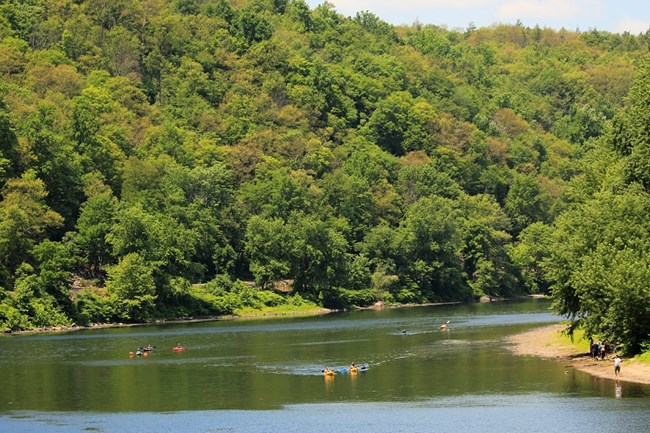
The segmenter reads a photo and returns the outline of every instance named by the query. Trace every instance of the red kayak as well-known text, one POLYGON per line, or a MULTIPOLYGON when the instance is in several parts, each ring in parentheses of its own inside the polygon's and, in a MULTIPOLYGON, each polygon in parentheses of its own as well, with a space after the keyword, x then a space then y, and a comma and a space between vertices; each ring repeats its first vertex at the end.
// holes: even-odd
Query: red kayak
POLYGON ((176 352, 178 352, 183 351, 188 349, 186 347, 178 346, 174 346, 172 350, 176 352))

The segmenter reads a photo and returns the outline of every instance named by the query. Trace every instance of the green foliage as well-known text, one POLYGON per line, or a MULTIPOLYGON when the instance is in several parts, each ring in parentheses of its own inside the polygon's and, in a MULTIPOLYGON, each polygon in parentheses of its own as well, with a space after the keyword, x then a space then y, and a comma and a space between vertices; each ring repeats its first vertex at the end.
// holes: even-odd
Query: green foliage
MULTIPOLYGON (((28 265, 23 265, 20 271, 20 275, 16 280, 15 288, 13 297, 9 299, 7 303, 9 308, 5 310, 7 314, 6 321, 6 326, 11 327, 26 325, 25 328, 30 329, 70 324, 70 319, 63 309, 58 303, 55 296, 43 287, 42 283, 44 282, 40 275, 34 273, 33 269, 28 265)), ((50 285, 49 290, 53 289, 50 285)))
POLYGON ((375 293, 373 289, 357 290, 350 290, 342 288, 337 288, 337 289, 328 293, 327 298, 323 300, 325 304, 337 309, 346 309, 356 307, 364 307, 373 304, 376 300, 375 293))
POLYGON ((603 192, 559 217, 551 241, 550 255, 543 264, 549 278, 553 283, 554 306, 562 314, 571 318, 575 326, 582 326, 588 335, 599 335, 624 347, 628 353, 637 353, 647 338, 647 329, 642 315, 647 314, 648 302, 647 288, 642 282, 646 276, 648 267, 647 246, 650 241, 647 211, 650 204, 648 195, 637 187, 632 186, 621 193, 603 192))
POLYGON ((155 283, 150 265, 138 253, 132 252, 125 255, 118 264, 108 269, 108 275, 106 286, 109 295, 113 303, 115 315, 118 320, 139 321, 151 318, 155 310, 156 290, 155 283))
POLYGON ((436 130, 436 112, 430 104, 422 100, 414 100, 409 92, 398 92, 390 95, 385 99, 379 102, 376 109, 370 117, 363 131, 369 139, 390 153, 398 156, 410 151, 425 149, 430 149, 434 134, 436 130))
POLYGON ((543 222, 548 217, 550 209, 550 198, 543 193, 539 181, 533 177, 522 175, 515 175, 505 200, 504 209, 508 214, 512 220, 515 233, 518 233, 526 227, 535 222, 543 222))
POLYGON ((32 328, 29 316, 26 314, 21 313, 19 309, 12 305, 14 303, 10 300, 6 299, 0 302, 0 325, 7 329, 14 331, 28 329, 32 328))
POLYGON ((48 231, 58 227, 63 223, 60 215, 49 208, 45 202, 47 192, 42 181, 38 179, 33 171, 28 171, 20 179, 9 179, 1 190, 2 200, 0 204, 0 277, 5 277, 0 283, 10 285, 12 278, 18 267, 23 261, 29 261, 32 249, 36 243, 48 237, 48 231))
POLYGON ((289 249, 292 242, 292 235, 286 225, 279 219, 268 220, 255 216, 249 219, 246 236, 246 250, 251 272, 255 277, 256 283, 264 288, 277 281, 289 277, 290 263, 289 249))
POLYGON ((89 2, 4 1, 0 7, 0 323, 13 329, 59 324, 222 315, 258 311, 277 312, 330 307, 351 308, 377 302, 421 302, 553 291, 558 311, 633 351, 646 344, 642 319, 647 245, 648 139, 648 35, 620 35, 597 31, 573 32, 505 25, 461 32, 431 25, 390 26, 368 10, 347 18, 326 2, 312 9, 302 0, 209 1, 181 0, 89 2))
POLYGON ((641 183, 647 191, 650 191, 650 149, 649 128, 650 118, 648 112, 650 105, 650 96, 648 90, 650 83, 650 57, 646 56, 640 67, 639 75, 630 91, 629 97, 630 105, 616 117, 613 126, 614 130, 611 139, 613 147, 624 157, 627 164, 627 174, 630 180, 641 183))
POLYGON ((77 221, 77 235, 74 239, 79 249, 80 256, 85 260, 84 268, 84 273, 92 277, 99 278, 103 277, 106 265, 110 264, 112 256, 111 248, 108 242, 108 236, 112 227, 117 205, 117 200, 108 193, 101 193, 88 199, 81 208, 81 212, 77 221))
POLYGON ((75 307, 78 312, 77 320, 77 324, 86 326, 95 323, 108 323, 115 317, 114 306, 110 298, 103 293, 92 289, 83 289, 77 293, 75 301, 75 307))
POLYGON ((189 296, 189 299, 182 304, 188 310, 202 316, 221 316, 234 314, 235 310, 241 306, 241 302, 238 296, 234 293, 228 292, 222 289, 218 288, 216 282, 210 282, 204 285, 191 286, 189 296))
MULTIPOLYGON (((4 102, 0 99, 0 186, 3 186, 6 181, 9 177, 13 177, 16 173, 19 162, 18 143, 18 138, 7 113, 4 102)), ((3 89, 0 86, 0 91, 3 89)))
POLYGON ((411 207, 397 231, 397 253, 396 262, 399 270, 398 274, 404 274, 406 280, 414 283, 421 293, 422 298, 431 301, 445 300, 460 295, 461 299, 467 297, 467 283, 463 277, 462 263, 460 259, 461 235, 461 223, 459 210, 454 208, 452 200, 437 197, 428 197, 420 200, 411 207))
POLYGON ((327 299, 327 292, 346 282, 348 262, 348 245, 338 221, 333 219, 323 220, 310 216, 296 214, 289 223, 289 230, 294 236, 292 245, 290 246, 291 268, 290 272, 297 292, 312 300, 321 299, 327 299))
POLYGON ((509 249, 508 253, 514 265, 520 270, 525 288, 531 293, 546 293, 548 290, 548 284, 542 264, 545 259, 549 256, 550 240, 552 228, 542 223, 534 223, 525 228, 519 235, 517 243, 509 249))
POLYGON ((253 8, 247 8, 241 12, 236 20, 233 24, 234 30, 234 34, 240 41, 241 50, 246 50, 254 44, 270 38, 273 32, 273 28, 270 22, 262 15, 254 11, 253 8))

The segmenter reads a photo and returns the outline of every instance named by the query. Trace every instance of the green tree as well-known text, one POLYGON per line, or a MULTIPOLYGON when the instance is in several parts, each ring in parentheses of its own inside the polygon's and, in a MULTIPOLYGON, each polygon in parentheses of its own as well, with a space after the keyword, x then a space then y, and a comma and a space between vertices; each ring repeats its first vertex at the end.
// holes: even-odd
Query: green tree
POLYGON ((246 231, 245 244, 246 255, 250 265, 250 270, 255 278, 257 284, 264 288, 272 287, 274 282, 290 277, 291 261, 290 249, 292 245, 293 237, 289 227, 281 219, 266 219, 254 215, 248 222, 246 231))
POLYGON ((258 176, 251 182, 245 184, 241 187, 242 198, 252 214, 258 214, 273 218, 280 218, 286 221, 293 212, 299 211, 311 214, 316 203, 317 193, 312 187, 313 180, 302 171, 291 171, 285 168, 280 169, 260 170, 258 176))
POLYGON ((650 192, 650 95, 647 89, 650 84, 650 56, 646 55, 640 66, 639 74, 628 96, 629 106, 614 118, 612 140, 613 147, 626 159, 629 180, 640 182, 646 190, 650 192))
POLYGON ((366 133, 369 139, 388 152, 398 156, 403 155, 405 151, 404 142, 410 121, 410 116, 413 100, 410 94, 406 92, 400 92, 390 96, 386 99, 380 102, 365 126, 366 133))
MULTIPOLYGON (((15 129, 10 120, 3 100, 0 97, 0 187, 4 185, 7 178, 14 177, 17 173, 19 165, 18 140, 15 129)), ((2 95, 2 87, 0 87, 0 95, 2 95)))
POLYGON ((62 323, 54 323, 58 325, 68 322, 67 318, 73 319, 77 316, 77 312, 71 299, 70 292, 72 288, 73 272, 75 269, 76 259, 68 246, 63 243, 46 240, 34 248, 33 253, 38 265, 35 282, 36 281, 41 292, 52 297, 55 302, 56 310, 65 313, 66 319, 62 323))
POLYGON ((375 225, 379 218, 379 210, 376 204, 371 190, 365 179, 348 175, 338 170, 323 179, 322 185, 325 201, 333 211, 333 215, 344 218, 350 226, 350 239, 351 244, 361 241, 370 228, 375 225))
POLYGON ((399 259, 397 272, 407 281, 412 281, 420 294, 420 300, 435 301, 454 299, 463 299, 469 297, 469 290, 463 274, 461 258, 462 238, 460 211, 451 200, 434 196, 421 199, 408 209, 407 213, 398 230, 399 259))
POLYGON ((548 217, 551 203, 549 198, 543 191, 538 180, 534 177, 520 174, 515 174, 507 196, 505 200, 504 209, 511 219, 514 233, 518 233, 529 225, 535 222, 544 222, 548 217))
POLYGON ((89 198, 81 207, 81 212, 76 225, 77 234, 75 240, 80 250, 80 254, 85 262, 84 269, 86 274, 91 277, 103 279, 105 275, 106 266, 110 264, 112 259, 111 245, 108 242, 108 236, 113 223, 118 204, 116 199, 110 193, 106 192, 89 198))
POLYGON ((156 291, 155 282, 150 264, 138 253, 130 253, 121 258, 118 264, 108 269, 108 276, 106 287, 114 305, 117 320, 140 321, 151 318, 155 312, 156 291))
POLYGON ((538 222, 530 225, 521 232, 518 237, 518 242, 510 247, 508 252, 513 263, 521 273, 526 290, 531 293, 548 293, 549 286, 542 263, 549 256, 550 240, 552 232, 551 227, 543 223, 538 222))
POLYGON ((72 123, 75 138, 78 144, 78 152, 82 157, 81 162, 85 173, 96 171, 102 174, 107 184, 114 190, 119 190, 121 175, 121 166, 126 157, 123 150, 111 135, 104 128, 102 116, 113 112, 115 105, 106 89, 90 86, 85 89, 80 96, 74 98, 72 109, 72 123))
POLYGON ((294 287, 297 292, 304 295, 313 300, 320 300, 328 306, 328 301, 333 298, 332 294, 338 286, 342 288, 347 280, 349 258, 347 254, 348 246, 340 222, 334 219, 322 220, 314 216, 299 214, 294 214, 288 223, 289 230, 293 235, 293 242, 290 248, 291 274, 294 280, 294 287))
POLYGON ((36 171, 37 175, 44 183, 48 193, 45 202, 65 219, 66 229, 71 229, 78 211, 82 195, 81 178, 81 168, 79 162, 79 155, 75 152, 73 143, 57 130, 55 113, 56 109, 53 105, 45 104, 39 106, 35 114, 26 123, 23 129, 24 135, 28 138, 31 157, 31 165, 36 171))
POLYGON ((270 38, 273 32, 273 27, 269 21, 262 15, 252 10, 252 8, 247 8, 241 12, 233 24, 233 32, 239 40, 241 49, 244 51, 254 44, 270 38))
MULTIPOLYGON (((21 328, 40 328, 54 326, 62 326, 69 325, 71 322, 53 296, 43 291, 40 286, 41 281, 37 274, 30 273, 27 269, 17 279, 13 297, 8 305, 14 308, 14 314, 17 313, 23 316, 19 323, 21 328)), ((11 320, 17 320, 16 316, 11 320)))
POLYGON ((37 178, 33 171, 28 171, 20 179, 9 179, 0 192, 2 199, 0 203, 0 277, 3 285, 10 286, 10 280, 19 265, 24 261, 30 261, 30 255, 35 244, 49 237, 49 231, 60 227, 63 223, 62 217, 47 206, 45 200, 47 194, 43 182, 37 178))
POLYGON ((486 295, 497 297, 509 297, 522 292, 514 268, 506 248, 511 239, 508 233, 510 222, 505 214, 492 197, 485 195, 461 196, 461 211, 463 215, 463 244, 462 257, 464 270, 475 297, 486 295))
POLYGON ((650 243, 650 227, 647 216, 650 197, 637 186, 631 186, 621 193, 606 191, 595 194, 593 198, 560 215, 557 219, 552 237, 549 257, 543 261, 543 268, 552 284, 553 304, 559 313, 571 319, 570 332, 582 326, 587 335, 599 336, 622 346, 630 354, 638 353, 648 337, 647 322, 641 317, 648 312, 648 298, 647 286, 640 283, 648 274, 647 247, 650 243))
POLYGON ((461 189, 448 173, 446 173, 441 165, 434 162, 429 162, 423 165, 418 164, 408 165, 399 170, 399 179, 397 185, 398 190, 407 203, 413 203, 421 198, 436 195, 453 199, 458 197, 461 193, 461 189))

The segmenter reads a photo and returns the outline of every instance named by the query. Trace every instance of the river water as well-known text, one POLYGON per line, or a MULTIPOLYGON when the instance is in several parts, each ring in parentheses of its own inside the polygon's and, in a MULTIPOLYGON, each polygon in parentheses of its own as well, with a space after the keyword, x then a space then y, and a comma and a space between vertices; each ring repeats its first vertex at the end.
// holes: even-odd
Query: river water
POLYGON ((222 321, 81 331, 66 333, 0 337, 0 433, 138 432, 246 432, 255 433, 322 432, 389 433, 402 432, 585 432, 589 431, 646 432, 650 430, 650 390, 648 386, 595 378, 567 367, 562 362, 512 355, 504 339, 509 335, 561 320, 549 312, 549 303, 543 300, 407 308, 340 313, 312 317, 222 321), (352 362, 369 365, 367 371, 351 375, 347 369, 352 362), (155 346, 147 356, 130 356, 139 346, 155 346), (321 372, 326 366, 338 372, 328 379, 321 372), (188 349, 177 353, 171 350, 178 342, 188 349), (445 331, 438 325, 450 321, 445 331))

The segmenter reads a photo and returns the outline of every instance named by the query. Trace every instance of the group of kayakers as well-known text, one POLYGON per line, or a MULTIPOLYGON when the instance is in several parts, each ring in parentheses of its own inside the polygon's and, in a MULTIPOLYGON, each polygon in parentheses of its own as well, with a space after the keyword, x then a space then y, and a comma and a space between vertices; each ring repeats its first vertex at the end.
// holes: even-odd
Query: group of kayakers
MULTIPOLYGON (((348 372, 352 374, 355 374, 361 371, 362 372, 366 371, 368 369, 368 365, 364 364, 363 366, 359 367, 354 363, 352 363, 348 369, 344 368, 340 370, 340 373, 344 373, 348 372)), ((323 371, 324 376, 328 377, 329 376, 333 376, 338 371, 330 369, 329 367, 325 367, 323 371)))
MULTIPOLYGON (((352 374, 360 372, 359 371, 363 372, 367 370, 368 366, 367 364, 360 367, 361 368, 357 367, 355 363, 352 363, 348 369, 340 369, 341 374, 349 371, 352 374)), ((329 368, 330 367, 325 367, 322 371, 325 377, 330 377, 335 375, 336 371, 329 368)), ((448 319, 447 321, 443 323, 439 326, 440 330, 447 330, 450 322, 448 319)), ((406 335, 408 334, 406 329, 402 329, 400 333, 402 335, 406 335)))
MULTIPOLYGON (((157 346, 148 345, 139 347, 136 351, 132 351, 128 353, 130 357, 137 356, 139 357, 144 356, 148 356, 149 352, 152 352, 156 347, 157 346)), ((181 345, 180 341, 177 345, 172 348, 173 351, 177 352, 187 350, 187 348, 181 345)))
POLYGON ((147 345, 146 346, 142 346, 138 348, 135 352, 129 352, 130 357, 131 356, 147 356, 149 352, 153 351, 155 347, 156 346, 147 345))

